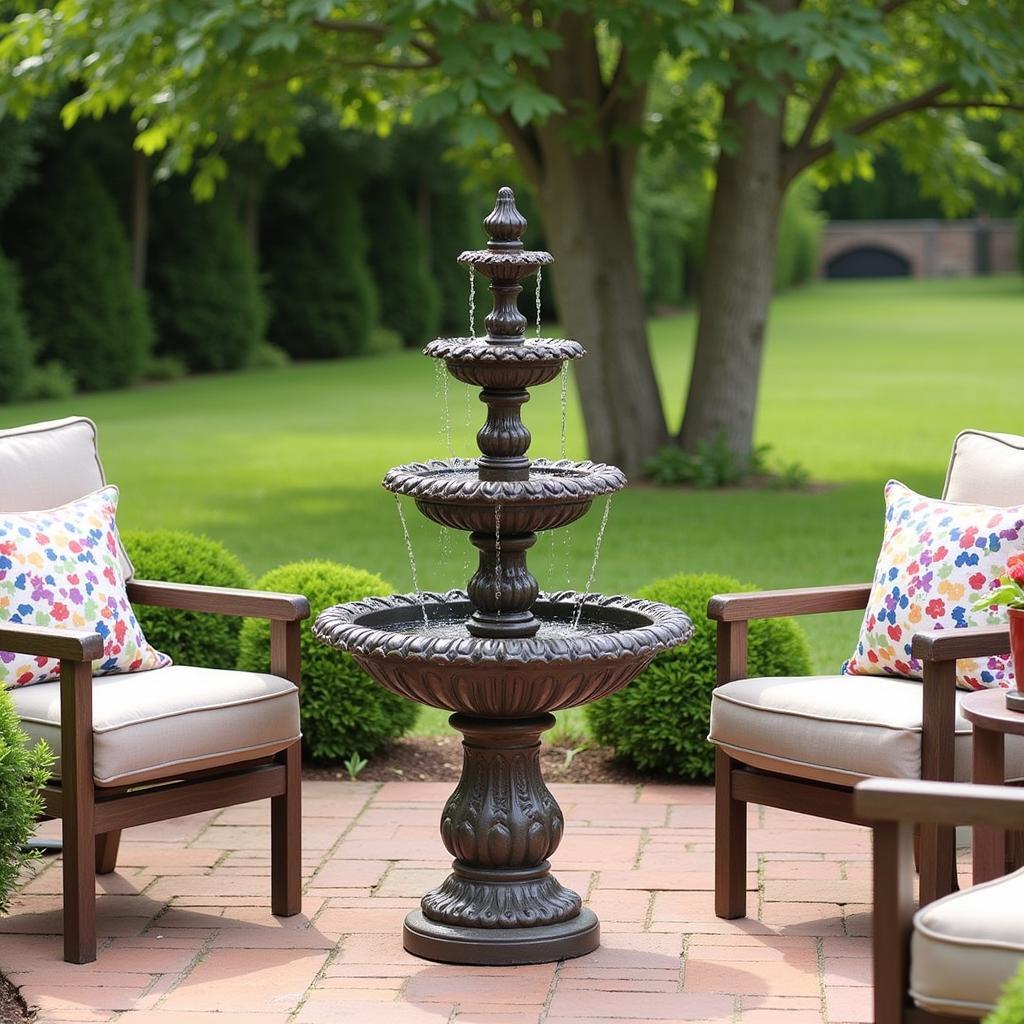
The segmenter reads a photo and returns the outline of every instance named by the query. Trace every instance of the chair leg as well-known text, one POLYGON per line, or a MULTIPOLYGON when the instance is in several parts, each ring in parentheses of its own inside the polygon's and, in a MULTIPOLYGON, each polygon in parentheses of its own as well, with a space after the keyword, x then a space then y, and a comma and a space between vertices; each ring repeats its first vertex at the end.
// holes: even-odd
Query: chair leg
POLYGON ((91 663, 66 662, 61 663, 63 878, 64 933, 64 960, 70 963, 82 964, 96 960, 96 870, 95 797, 92 762, 92 688, 91 663))
POLYGON ((97 835, 95 844, 96 848, 96 871, 97 875, 109 874, 115 871, 121 835, 121 831, 117 830, 97 835))
POLYGON ((956 870, 956 828, 925 823, 920 826, 918 865, 919 873, 919 906, 924 906, 957 890, 958 886, 956 870))
POLYGON ((277 757, 285 765, 287 782, 285 794, 271 798, 271 847, 272 913, 277 916, 292 916, 300 912, 302 899, 301 892, 301 745, 297 740, 277 757))
POLYGON ((747 848, 746 803, 732 798, 732 773, 737 763, 720 749, 716 749, 715 793, 715 913, 719 918, 734 919, 746 916, 746 862, 747 848))

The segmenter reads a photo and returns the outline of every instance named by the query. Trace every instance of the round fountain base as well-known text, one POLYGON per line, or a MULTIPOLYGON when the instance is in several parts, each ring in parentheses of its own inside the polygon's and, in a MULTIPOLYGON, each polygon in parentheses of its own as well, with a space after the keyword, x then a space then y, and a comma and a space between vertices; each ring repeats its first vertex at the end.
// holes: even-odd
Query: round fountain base
POLYGON ((480 928, 448 925, 428 919, 421 910, 415 910, 406 917, 403 932, 403 946, 409 953, 428 960, 452 964, 487 966, 507 966, 546 963, 579 957, 594 951, 600 945, 600 927, 597 915, 585 907, 576 917, 553 924, 524 928, 480 928))

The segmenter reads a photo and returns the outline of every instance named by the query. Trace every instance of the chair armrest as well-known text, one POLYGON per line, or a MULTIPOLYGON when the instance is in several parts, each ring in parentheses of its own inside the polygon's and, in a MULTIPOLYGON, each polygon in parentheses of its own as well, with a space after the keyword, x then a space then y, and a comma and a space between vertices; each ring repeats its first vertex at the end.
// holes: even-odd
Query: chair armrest
POLYGON ((872 586, 868 583, 716 595, 710 599, 707 611, 708 618, 722 623, 796 615, 861 610, 866 607, 872 586))
POLYGON ((854 807, 859 818, 866 821, 894 821, 951 825, 989 825, 999 827, 1020 826, 1024 821, 1024 790, 1018 788, 962 783, 888 779, 877 778, 858 783, 854 789, 854 807))
POLYGON ((88 631, 57 629, 6 622, 0 625, 0 649, 17 653, 80 662, 91 662, 103 656, 104 640, 98 633, 88 631))
POLYGON ((912 654, 919 659, 936 662, 1005 654, 1010 652, 1009 627, 1004 625, 993 627, 980 627, 919 633, 914 636, 912 642, 912 654))
POLYGON ((304 596, 251 590, 133 579, 127 582, 127 593, 130 600, 142 604, 198 612, 268 619, 279 621, 298 621, 310 616, 309 602, 304 596))

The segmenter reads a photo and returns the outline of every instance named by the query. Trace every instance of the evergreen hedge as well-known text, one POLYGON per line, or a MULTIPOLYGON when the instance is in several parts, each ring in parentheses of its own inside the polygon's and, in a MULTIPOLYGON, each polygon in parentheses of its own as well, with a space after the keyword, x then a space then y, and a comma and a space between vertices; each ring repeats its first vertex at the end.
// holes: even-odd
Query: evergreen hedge
POLYGON ((152 191, 148 285, 158 337, 158 352, 182 359, 192 371, 236 370, 245 366, 264 338, 266 314, 255 257, 249 246, 229 192, 223 186, 212 201, 198 203, 193 199, 186 181, 176 180, 152 191))
POLYGON ((28 396, 33 385, 33 365, 35 348, 30 337, 20 302, 20 286, 16 270, 12 263, 0 253, 0 383, 0 402, 22 401, 28 396))
MULTIPOLYGON (((122 540, 134 566, 136 578, 245 589, 252 585, 252 577, 241 561, 217 541, 188 532, 165 530, 130 530, 122 532, 122 540)), ((213 615, 137 604, 132 608, 149 642, 157 649, 171 656, 176 663, 207 668, 234 668, 237 661, 242 618, 234 616, 213 615)))
MULTIPOLYGON (((713 777, 715 752, 707 739, 711 694, 716 684, 716 624, 706 617, 707 601, 716 594, 756 589, 727 576, 681 574, 649 584, 637 592, 640 597, 673 605, 689 614, 696 631, 687 645, 660 654, 634 682, 619 692, 587 707, 586 712, 593 736, 642 769, 659 771, 699 782, 713 777)), ((806 675, 811 671, 809 648, 802 629, 790 618, 751 621, 748 636, 748 663, 750 676, 806 675)))
POLYGON ((429 268, 429 248, 405 187, 392 178, 381 178, 370 182, 363 193, 363 206, 368 237, 370 265, 380 294, 380 318, 383 325, 399 333, 407 347, 420 348, 436 336, 440 327, 441 304, 440 289, 429 268))
POLYGON ((18 263, 22 279, 22 300, 32 335, 41 347, 41 358, 58 360, 74 375, 82 389, 93 390, 121 387, 136 381, 144 369, 152 343, 152 330, 144 297, 132 282, 128 242, 114 203, 89 161, 69 149, 46 159, 36 183, 21 191, 4 216, 3 233, 9 255, 18 263))
POLYGON ((270 308, 269 337, 272 343, 297 358, 332 358, 365 353, 378 315, 377 289, 367 263, 367 244, 357 190, 339 151, 323 140, 313 140, 305 157, 295 161, 271 180, 264 198, 261 216, 261 256, 270 308))
POLYGON ((989 1016, 985 1018, 984 1024, 1022 1024, 1024 1020, 1024 963, 1019 970, 1004 986, 1001 997, 995 1008, 989 1016))
MULTIPOLYGON (((390 740, 400 736, 413 726, 420 706, 385 689, 369 678, 350 656, 319 643, 306 623, 301 632, 302 679, 300 707, 304 747, 314 759, 340 761, 356 753, 366 758, 390 740)), ((303 594, 308 598, 313 619, 332 604, 390 594, 393 589, 378 576, 346 565, 323 561, 307 561, 284 565, 264 575, 256 584, 258 589, 303 594)), ((270 662, 270 627, 264 620, 247 619, 242 626, 238 669, 267 672, 270 662)))

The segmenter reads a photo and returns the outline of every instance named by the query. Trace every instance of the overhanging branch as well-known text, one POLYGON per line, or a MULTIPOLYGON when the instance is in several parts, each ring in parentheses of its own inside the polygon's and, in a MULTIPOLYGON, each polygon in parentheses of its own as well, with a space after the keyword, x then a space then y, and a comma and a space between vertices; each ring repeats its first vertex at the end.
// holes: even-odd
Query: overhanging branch
MULTIPOLYGON (((321 30, 337 33, 361 34, 371 36, 378 41, 385 39, 389 30, 387 25, 372 21, 343 20, 324 18, 313 18, 313 25, 321 30)), ((351 66, 362 64, 366 66, 399 69, 417 69, 434 67, 441 63, 441 55, 433 45, 424 40, 413 38, 408 41, 409 46, 423 54, 426 60, 422 62, 408 62, 352 61, 351 66)))

